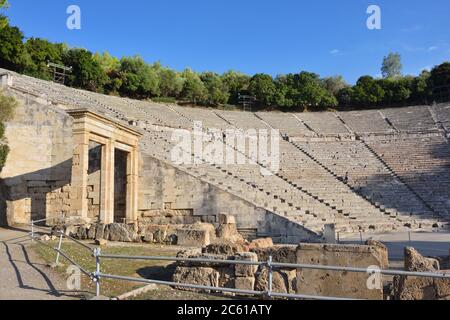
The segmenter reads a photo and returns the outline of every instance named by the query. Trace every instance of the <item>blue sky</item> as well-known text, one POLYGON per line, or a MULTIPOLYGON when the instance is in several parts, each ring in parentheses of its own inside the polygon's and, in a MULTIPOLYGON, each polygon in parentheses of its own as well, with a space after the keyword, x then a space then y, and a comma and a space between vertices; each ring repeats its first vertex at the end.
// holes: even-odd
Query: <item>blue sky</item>
POLYGON ((361 75, 379 75, 382 57, 392 50, 402 54, 404 73, 414 74, 450 59, 450 0, 372 0, 317 0, 313 1, 293 0, 189 0, 131 0, 127 1, 85 0, 9 0, 11 7, 8 13, 12 24, 20 26, 27 37, 41 37, 75 46, 86 48, 94 52, 105 50, 118 57, 139 54, 148 62, 158 61, 179 71, 189 66, 197 71, 214 71, 219 73, 232 69, 251 74, 262 72, 274 75, 304 70, 316 72, 323 76, 342 74, 348 82, 354 83, 361 75), (72 4, 80 6, 82 14, 82 30, 71 30, 66 29, 66 8, 72 4), (382 12, 382 30, 367 30, 367 7, 372 4, 380 5, 382 12))

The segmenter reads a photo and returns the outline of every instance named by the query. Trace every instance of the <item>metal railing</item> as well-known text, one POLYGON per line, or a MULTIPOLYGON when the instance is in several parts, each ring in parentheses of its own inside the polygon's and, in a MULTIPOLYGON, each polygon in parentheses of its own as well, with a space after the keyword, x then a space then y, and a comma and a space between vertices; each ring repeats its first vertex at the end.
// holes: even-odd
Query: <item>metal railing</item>
MULTIPOLYGON (((57 266, 61 256, 78 268, 95 283, 96 289, 96 296, 100 296, 101 292, 101 279, 107 279, 148 284, 154 284, 173 287, 174 288, 188 288, 213 292, 232 293, 246 295, 250 295, 263 298, 279 298, 296 299, 319 300, 358 300, 349 298, 282 293, 273 291, 273 277, 274 269, 279 268, 333 271, 342 272, 363 273, 371 276, 376 274, 380 275, 393 276, 397 275, 404 276, 429 278, 438 279, 450 279, 450 274, 446 274, 438 272, 416 272, 396 270, 367 269, 363 268, 319 265, 285 263, 273 262, 272 256, 269 256, 267 261, 225 260, 219 260, 203 258, 187 258, 156 256, 137 256, 102 254, 101 248, 93 248, 61 231, 56 231, 59 235, 58 247, 53 248, 34 235, 34 229, 29 236, 35 241, 53 250, 57 253, 56 262, 57 266), (163 261, 200 264, 231 265, 242 265, 262 267, 266 268, 268 272, 267 291, 248 290, 182 283, 132 277, 103 273, 101 266, 103 260, 131 260, 154 261, 163 261), (95 260, 95 272, 90 272, 86 270, 78 263, 68 256, 62 249, 62 243, 64 238, 73 242, 87 250, 95 260)), ((49 219, 38 220, 33 223, 45 222, 49 219)), ((35 226, 34 227, 39 229, 44 228, 35 226)))
POLYGON ((95 249, 72 237, 66 234, 62 231, 54 231, 58 236, 58 243, 57 247, 53 247, 49 245, 40 239, 36 233, 36 229, 42 231, 49 232, 48 227, 44 227, 36 225, 38 223, 47 222, 53 220, 64 219, 60 217, 52 217, 44 219, 36 220, 32 220, 30 224, 31 232, 27 235, 31 240, 32 242, 36 242, 56 252, 55 266, 59 265, 60 258, 61 256, 68 260, 71 264, 75 266, 84 274, 89 277, 93 281, 97 281, 93 276, 93 272, 89 272, 62 250, 63 239, 67 239, 83 248, 88 251, 93 255, 95 250, 95 249))

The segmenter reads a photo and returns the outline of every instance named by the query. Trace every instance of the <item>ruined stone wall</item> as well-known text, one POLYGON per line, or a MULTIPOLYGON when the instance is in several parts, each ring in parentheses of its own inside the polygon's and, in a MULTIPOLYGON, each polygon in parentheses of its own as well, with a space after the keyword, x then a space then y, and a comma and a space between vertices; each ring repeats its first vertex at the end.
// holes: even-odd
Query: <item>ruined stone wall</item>
POLYGON ((72 120, 67 114, 55 107, 34 102, 28 97, 15 93, 16 98, 21 102, 16 110, 14 119, 6 125, 6 135, 11 150, 7 160, 6 165, 1 174, 0 179, 4 191, 0 200, 2 202, 0 215, 6 218, 8 225, 26 223, 33 219, 40 219, 53 216, 60 216, 63 212, 68 212, 70 192, 69 186, 71 177, 72 139, 72 120))

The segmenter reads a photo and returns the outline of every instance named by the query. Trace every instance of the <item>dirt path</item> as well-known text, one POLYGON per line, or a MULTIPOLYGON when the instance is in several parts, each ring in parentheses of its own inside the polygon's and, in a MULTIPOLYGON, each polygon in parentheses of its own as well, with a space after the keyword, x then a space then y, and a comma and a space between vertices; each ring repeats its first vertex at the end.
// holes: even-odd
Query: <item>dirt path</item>
POLYGON ((34 253, 30 248, 31 241, 26 236, 25 232, 18 230, 4 229, 0 228, 0 300, 55 300, 76 299, 82 297, 77 293, 71 292, 66 290, 66 281, 53 270, 43 263, 34 253))

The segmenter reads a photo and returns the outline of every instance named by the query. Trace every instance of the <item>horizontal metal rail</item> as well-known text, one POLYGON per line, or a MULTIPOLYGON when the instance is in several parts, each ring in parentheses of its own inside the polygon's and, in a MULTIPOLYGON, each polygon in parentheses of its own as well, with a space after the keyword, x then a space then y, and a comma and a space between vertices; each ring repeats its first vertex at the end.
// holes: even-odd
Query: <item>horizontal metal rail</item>
POLYGON ((209 263, 226 264, 245 265, 249 265, 258 266, 267 265, 267 262, 262 262, 239 260, 224 260, 204 259, 190 258, 192 259, 184 258, 171 257, 145 256, 134 256, 114 255, 102 254, 98 257, 106 259, 133 260, 138 260, 161 261, 185 262, 200 263, 209 263))
POLYGON ((318 265, 300 264, 278 263, 272 263, 273 267, 283 268, 304 269, 322 270, 333 271, 338 271, 360 273, 376 273, 386 275, 399 275, 417 277, 435 278, 446 279, 450 279, 450 273, 446 274, 437 272, 436 273, 430 272, 416 272, 397 270, 383 270, 379 269, 375 270, 370 268, 358 268, 350 267, 330 266, 318 265))
POLYGON ((376 273, 386 275, 397 275, 432 278, 450 279, 450 274, 427 272, 415 272, 396 270, 386 270, 366 268, 360 268, 336 266, 315 265, 307 264, 298 264, 270 262, 261 262, 233 260, 216 260, 212 259, 182 258, 171 257, 143 256, 110 255, 104 255, 102 254, 98 257, 108 259, 131 260, 169 261, 177 262, 198 263, 221 264, 248 265, 261 266, 269 266, 276 268, 306 269, 317 270, 336 271, 360 273, 372 274, 376 273))
MULTIPOLYGON (((247 295, 262 296, 268 295, 268 293, 263 291, 245 290, 239 289, 208 286, 189 284, 172 282, 166 281, 152 280, 139 278, 120 276, 101 273, 97 275, 101 278, 120 280, 124 281, 145 283, 150 284, 154 284, 177 287, 196 289, 203 290, 222 292, 226 292, 243 294, 247 295)), ((304 295, 290 294, 276 293, 271 293, 270 296, 282 297, 289 298, 299 299, 320 300, 356 300, 354 299, 350 299, 335 297, 318 296, 304 295)))
POLYGON ((92 246, 87 245, 80 241, 74 238, 69 235, 64 234, 64 232, 60 231, 56 232, 61 235, 63 235, 63 237, 74 242, 79 245, 83 247, 92 253, 94 252, 94 248, 90 247, 92 246))
POLYGON ((61 219, 61 217, 49 217, 51 218, 47 218, 38 220, 32 220, 32 223, 39 223, 49 221, 47 220, 61 219))
POLYGON ((74 265, 78 267, 80 270, 82 272, 89 277, 92 277, 92 273, 91 273, 87 271, 60 249, 52 247, 41 240, 37 238, 34 238, 35 241, 48 248, 53 250, 58 253, 65 258, 74 265))
POLYGON ((49 232, 47 231, 51 231, 51 228, 47 227, 39 226, 35 225, 33 226, 35 230, 36 229, 45 231, 49 232))
POLYGON ((282 293, 272 292, 273 280, 273 272, 274 268, 304 269, 362 273, 370 275, 376 274, 387 275, 395 275, 441 279, 450 279, 450 274, 446 274, 439 272, 416 272, 396 270, 382 270, 375 267, 363 268, 350 267, 287 263, 272 262, 272 257, 267 261, 229 260, 225 260, 202 258, 190 258, 155 256, 134 256, 122 255, 102 254, 100 248, 95 249, 80 241, 61 231, 56 232, 60 235, 59 245, 58 248, 53 248, 39 239, 34 234, 34 228, 40 228, 31 223, 32 230, 29 236, 40 243, 50 248, 76 266, 86 275, 96 282, 96 294, 100 296, 100 282, 102 278, 107 279, 168 286, 178 288, 187 288, 217 292, 225 292, 256 296, 265 297, 275 297, 293 299, 320 300, 358 300, 349 298, 282 293), (267 268, 269 273, 268 284, 268 291, 263 291, 247 290, 232 288, 228 288, 164 281, 107 274, 101 273, 101 259, 124 260, 166 261, 185 263, 231 265, 238 265, 259 266, 267 268), (83 247, 91 252, 96 262, 96 271, 91 273, 87 271, 60 249, 63 237, 83 247))

